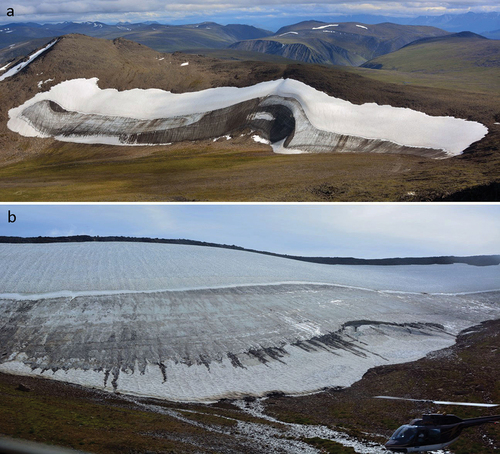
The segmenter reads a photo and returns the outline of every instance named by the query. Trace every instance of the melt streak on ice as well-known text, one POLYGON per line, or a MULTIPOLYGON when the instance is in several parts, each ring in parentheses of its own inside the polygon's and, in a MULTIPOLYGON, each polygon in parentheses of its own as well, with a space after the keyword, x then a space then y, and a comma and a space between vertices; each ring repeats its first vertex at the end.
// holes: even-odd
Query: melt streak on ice
POLYGON ((372 103, 360 105, 329 96, 301 82, 291 79, 263 82, 246 88, 222 87, 187 93, 177 94, 157 89, 133 89, 120 92, 114 89, 99 89, 97 78, 68 80, 57 85, 46 92, 39 93, 22 105, 9 111, 8 128, 25 136, 38 137, 54 137, 59 140, 88 143, 105 143, 121 145, 162 144, 186 140, 211 139, 251 128, 271 142, 276 152, 325 152, 340 151, 398 153, 408 153, 434 157, 444 157, 459 154, 472 143, 484 137, 488 130, 483 124, 450 117, 433 117, 410 109, 372 103))
POLYGON ((453 344, 455 335, 464 328, 499 316, 498 287, 500 266, 475 267, 466 265, 366 266, 323 265, 235 250, 199 246, 116 242, 83 243, 23 244, 0 244, 0 259, 4 267, 0 277, 0 371, 25 375, 37 375, 112 391, 184 401, 208 401, 245 395, 261 395, 274 390, 290 393, 312 392, 327 386, 348 386, 360 378, 369 367, 414 360, 430 352, 453 344))

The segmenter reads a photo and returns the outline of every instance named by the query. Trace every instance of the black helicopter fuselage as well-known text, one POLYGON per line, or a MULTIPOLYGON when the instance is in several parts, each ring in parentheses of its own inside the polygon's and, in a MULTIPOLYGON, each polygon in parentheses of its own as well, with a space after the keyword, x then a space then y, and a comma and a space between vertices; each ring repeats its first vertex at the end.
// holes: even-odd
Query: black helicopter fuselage
POLYGON ((397 429, 386 444, 386 448, 394 452, 410 453, 413 452, 424 452, 442 449, 456 440, 464 429, 472 426, 479 425, 500 420, 500 415, 485 417, 466 419, 464 420, 454 415, 431 414, 429 415, 423 415, 422 419, 415 419, 408 424, 404 425, 397 429))

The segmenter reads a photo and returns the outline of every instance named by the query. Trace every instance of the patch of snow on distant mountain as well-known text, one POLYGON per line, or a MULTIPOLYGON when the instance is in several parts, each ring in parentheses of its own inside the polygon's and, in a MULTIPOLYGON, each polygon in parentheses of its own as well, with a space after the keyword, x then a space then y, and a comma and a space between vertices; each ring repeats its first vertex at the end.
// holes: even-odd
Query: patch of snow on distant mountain
POLYGON ((365 29, 369 29, 365 26, 356 24, 356 28, 357 27, 365 29))
POLYGON ((336 27, 340 25, 338 24, 328 24, 330 25, 326 25, 317 27, 313 27, 312 30, 319 30, 329 27, 336 27))

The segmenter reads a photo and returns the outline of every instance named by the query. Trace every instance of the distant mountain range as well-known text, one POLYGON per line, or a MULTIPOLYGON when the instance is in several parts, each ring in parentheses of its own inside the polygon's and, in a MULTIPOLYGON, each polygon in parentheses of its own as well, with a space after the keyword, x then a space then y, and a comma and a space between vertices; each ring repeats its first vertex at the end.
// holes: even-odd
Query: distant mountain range
MULTIPOLYGON (((470 31, 484 35, 490 38, 500 39, 500 12, 478 13, 470 12, 462 14, 448 14, 435 16, 401 17, 366 14, 346 15, 336 15, 316 17, 314 18, 326 22, 353 22, 369 24, 378 24, 388 22, 404 25, 421 25, 432 26, 440 28, 450 32, 470 31)), ((261 27, 275 30, 279 28, 295 22, 299 22, 304 20, 303 16, 288 16, 285 18, 271 18, 260 22, 261 27)))
POLYGON ((469 13, 460 15, 424 16, 413 18, 398 18, 385 16, 363 15, 335 17, 320 21, 313 20, 300 22, 282 27, 275 33, 265 29, 243 24, 222 25, 212 22, 183 25, 167 25, 149 21, 140 23, 121 22, 113 25, 96 21, 78 22, 66 22, 54 24, 39 24, 31 22, 0 25, 0 63, 7 62, 31 52, 56 36, 77 33, 99 38, 112 39, 123 37, 162 52, 186 51, 191 52, 210 52, 213 57, 236 59, 264 59, 272 56, 311 63, 359 66, 374 58, 393 52, 414 41, 424 38, 442 36, 450 32, 470 31, 483 34, 491 39, 500 38, 500 13, 469 13))
POLYGON ((196 48, 224 48, 233 43, 240 40, 257 38, 270 35, 272 32, 247 25, 233 24, 224 26, 211 22, 206 22, 198 24, 173 26, 149 22, 145 23, 119 23, 115 25, 111 25, 100 22, 66 22, 56 24, 14 23, 0 26, 0 48, 10 46, 14 44, 40 38, 49 38, 68 34, 79 33, 89 36, 110 39, 123 37, 148 46, 162 52, 168 52, 196 48))
POLYGON ((9 24, 0 28, 0 63, 10 61, 18 57, 23 56, 42 45, 44 40, 57 36, 77 33, 93 37, 112 39, 123 37, 161 52, 189 51, 197 53, 206 50, 224 50, 229 58, 239 58, 250 51, 249 59, 259 58, 259 53, 268 54, 309 63, 330 64, 349 66, 358 66, 373 58, 396 50, 413 41, 423 38, 441 36, 449 33, 436 27, 400 25, 388 23, 373 25, 354 23, 328 23, 316 21, 307 21, 283 27, 276 33, 246 25, 228 25, 224 26, 210 22, 191 25, 173 26, 151 23, 130 24, 126 23, 110 25, 99 22, 48 24, 42 25, 30 23, 9 24))
POLYGON ((240 50, 269 53, 292 59, 309 63, 330 64, 349 66, 358 66, 375 57, 389 53, 399 49, 409 43, 419 39, 446 35, 448 32, 434 27, 402 25, 387 23, 373 25, 350 22, 337 23, 333 22, 305 21, 290 26, 282 27, 275 35, 256 39, 240 41, 231 45, 230 48, 240 50))
POLYGON ((410 25, 428 25, 444 29, 451 32, 470 31, 481 34, 500 29, 500 12, 478 13, 469 12, 469 13, 455 15, 453 14, 447 14, 439 16, 420 16, 407 23, 410 25))

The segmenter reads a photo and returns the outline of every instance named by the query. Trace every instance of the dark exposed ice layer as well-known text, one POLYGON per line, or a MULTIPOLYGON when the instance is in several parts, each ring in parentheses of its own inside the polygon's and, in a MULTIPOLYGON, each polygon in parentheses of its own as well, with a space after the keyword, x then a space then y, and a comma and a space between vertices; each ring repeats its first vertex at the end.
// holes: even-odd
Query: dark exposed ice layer
POLYGON ((265 139, 272 143, 280 143, 280 148, 316 153, 323 152, 363 152, 412 154, 430 157, 446 157, 448 153, 438 149, 405 146, 385 140, 365 138, 319 130, 310 123, 299 102, 295 99, 272 96, 262 99, 255 99, 237 104, 230 107, 199 114, 149 120, 140 120, 116 116, 108 116, 67 111, 53 101, 43 100, 26 108, 22 113, 22 118, 43 135, 69 141, 82 139, 98 143, 103 140, 117 139, 120 144, 136 145, 147 144, 168 144, 177 142, 208 139, 233 134, 238 134, 246 130, 256 131, 265 139))

